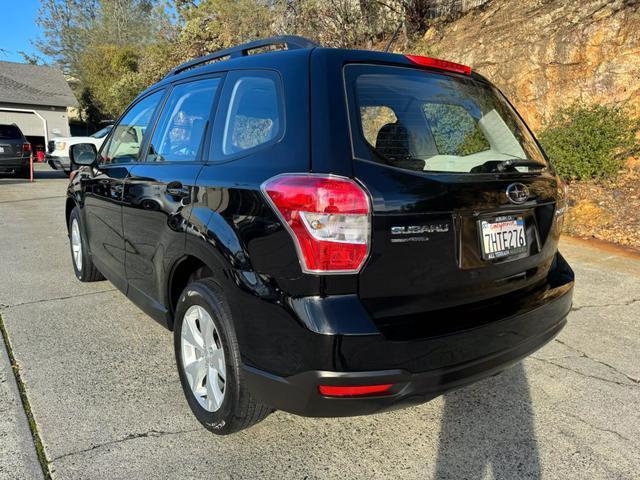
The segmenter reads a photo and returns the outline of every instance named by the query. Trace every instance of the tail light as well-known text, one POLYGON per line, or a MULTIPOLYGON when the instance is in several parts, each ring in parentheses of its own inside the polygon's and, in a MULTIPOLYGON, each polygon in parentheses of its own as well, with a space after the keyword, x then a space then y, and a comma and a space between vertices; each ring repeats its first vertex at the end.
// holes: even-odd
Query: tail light
POLYGON ((562 229, 564 222, 565 215, 567 211, 568 207, 568 199, 569 189, 568 184, 558 179, 557 196, 557 200, 555 213, 555 217, 557 225, 558 230, 562 229))
POLYGON ((354 181, 343 177, 306 174, 284 174, 268 180, 261 186, 263 191, 294 239, 303 271, 307 273, 358 273, 368 256, 371 224, 369 198, 365 190, 354 181))
POLYGON ((23 143, 22 149, 23 151, 23 153, 30 153, 31 151, 31 144, 29 143, 23 143))
POLYGON ((378 385, 350 386, 338 386, 320 385, 318 388, 321 395, 332 397, 348 397, 369 396, 387 394, 393 385, 394 384, 382 384, 378 385))
POLYGON ((416 65, 438 69, 466 75, 471 75, 472 70, 471 67, 453 62, 448 61, 435 58, 413 55, 405 55, 406 58, 416 65))

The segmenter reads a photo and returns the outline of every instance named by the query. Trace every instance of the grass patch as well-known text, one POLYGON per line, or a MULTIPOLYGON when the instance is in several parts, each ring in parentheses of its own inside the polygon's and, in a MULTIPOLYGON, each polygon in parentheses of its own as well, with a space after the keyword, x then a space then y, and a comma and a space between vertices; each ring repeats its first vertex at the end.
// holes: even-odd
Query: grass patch
POLYGON ((0 332, 9 357, 10 364, 16 380, 20 397, 28 422, 35 446, 38 460, 42 469, 43 474, 46 480, 51 480, 51 473, 49 469, 49 463, 46 457, 43 444, 39 434, 38 430, 26 392, 25 386, 22 380, 18 365, 17 365, 4 323, 2 315, 0 313, 0 332))

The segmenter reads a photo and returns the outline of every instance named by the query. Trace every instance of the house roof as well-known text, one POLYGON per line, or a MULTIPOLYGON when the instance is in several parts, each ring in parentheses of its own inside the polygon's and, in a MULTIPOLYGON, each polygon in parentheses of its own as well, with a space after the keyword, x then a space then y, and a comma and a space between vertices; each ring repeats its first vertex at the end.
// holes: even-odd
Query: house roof
POLYGON ((77 107, 78 103, 61 71, 53 67, 0 61, 0 102, 30 105, 69 107, 77 107))

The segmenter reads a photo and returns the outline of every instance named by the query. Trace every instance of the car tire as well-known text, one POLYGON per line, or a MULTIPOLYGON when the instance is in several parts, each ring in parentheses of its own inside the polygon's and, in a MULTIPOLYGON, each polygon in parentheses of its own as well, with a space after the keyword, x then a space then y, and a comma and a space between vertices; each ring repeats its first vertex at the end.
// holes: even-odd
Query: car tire
POLYGON ((212 278, 205 278, 189 284, 181 294, 176 307, 174 330, 174 346, 179 375, 183 390, 190 408, 202 425, 215 434, 226 435, 245 429, 259 422, 271 413, 272 409, 258 402, 247 388, 243 376, 240 353, 231 314, 221 288, 212 278))
POLYGON ((86 247, 87 243, 78 207, 74 207, 69 218, 69 234, 71 257, 75 274, 78 279, 83 282, 92 282, 104 280, 105 278, 93 263, 88 251, 86 247))

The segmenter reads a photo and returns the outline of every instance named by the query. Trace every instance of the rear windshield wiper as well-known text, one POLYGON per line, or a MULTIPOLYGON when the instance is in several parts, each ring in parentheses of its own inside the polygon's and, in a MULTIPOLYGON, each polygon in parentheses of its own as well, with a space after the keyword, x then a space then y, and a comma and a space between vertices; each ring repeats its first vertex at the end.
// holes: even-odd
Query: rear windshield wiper
POLYGON ((546 168, 544 164, 536 161, 525 159, 509 159, 507 160, 501 161, 496 164, 496 170, 500 172, 504 172, 512 168, 519 167, 526 167, 533 168, 542 169, 546 168))
POLYGON ((483 164, 474 167, 469 171, 472 173, 512 173, 514 172, 519 173, 514 167, 529 167, 541 170, 545 169, 546 165, 540 163, 532 160, 517 158, 505 160, 496 160, 488 161, 483 164))

